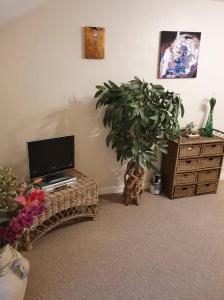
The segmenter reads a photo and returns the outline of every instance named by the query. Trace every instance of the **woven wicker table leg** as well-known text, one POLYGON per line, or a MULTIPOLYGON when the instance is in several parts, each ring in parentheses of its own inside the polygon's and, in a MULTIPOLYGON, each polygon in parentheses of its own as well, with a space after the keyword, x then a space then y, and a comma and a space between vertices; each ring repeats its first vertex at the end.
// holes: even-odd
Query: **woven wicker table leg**
POLYGON ((96 221, 97 217, 97 206, 96 205, 92 205, 91 210, 92 208, 93 215, 92 220, 95 221, 96 221))

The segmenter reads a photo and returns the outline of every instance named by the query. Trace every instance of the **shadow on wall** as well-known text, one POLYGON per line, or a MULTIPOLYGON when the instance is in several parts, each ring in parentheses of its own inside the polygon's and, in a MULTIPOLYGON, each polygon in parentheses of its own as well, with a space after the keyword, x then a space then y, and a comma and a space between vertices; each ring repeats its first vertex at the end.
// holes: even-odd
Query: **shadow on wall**
POLYGON ((20 120, 19 126, 10 135, 10 142, 12 150, 11 155, 17 158, 13 161, 9 162, 17 174, 21 176, 27 172, 26 153, 26 141, 65 135, 75 134, 75 156, 76 168, 83 173, 92 177, 102 186, 106 187, 119 185, 123 183, 123 178, 124 168, 120 164, 116 162, 116 156, 113 150, 107 149, 105 140, 107 131, 102 125, 103 111, 96 111, 95 106, 96 102, 91 98, 86 98, 78 99, 74 96, 68 99, 67 103, 60 107, 54 108, 54 110, 49 112, 38 113, 34 115, 30 115, 26 119, 20 120))
POLYGON ((204 98, 201 103, 200 107, 202 112, 203 112, 203 115, 198 127, 198 128, 202 128, 204 127, 207 120, 207 117, 210 105, 209 107, 209 100, 211 99, 204 98))
MULTIPOLYGON (((1 133, 3 142, 0 146, 1 159, 0 164, 5 167, 11 167, 16 174, 21 177, 27 174, 27 164, 26 141, 65 135, 75 134, 75 156, 76 168, 80 171, 96 180, 100 187, 115 187, 123 184, 123 176, 126 166, 121 164, 116 161, 116 155, 114 151, 107 148, 105 140, 108 131, 103 127, 102 121, 103 117, 103 111, 97 110, 95 108, 96 101, 92 97, 76 99, 75 95, 64 101, 62 106, 52 108, 52 111, 37 111, 31 114, 27 114, 25 118, 17 120, 16 128, 9 128, 1 133)), ((202 99, 201 108, 203 115, 199 127, 205 124, 209 106, 208 99, 202 99)), ((145 179, 146 187, 148 186, 151 174, 147 172, 145 179)), ((161 160, 159 158, 159 166, 161 160)))
POLYGON ((116 185, 120 183, 120 178, 122 175, 122 170, 119 164, 116 163, 116 158, 113 151, 107 149, 105 140, 107 131, 102 124, 103 112, 96 111, 95 106, 96 102, 91 98, 78 99, 74 96, 68 99, 68 105, 66 108, 55 111, 46 116, 42 125, 41 126, 41 131, 45 130, 55 124, 55 135, 74 134, 75 136, 75 154, 76 168, 82 172, 91 176, 97 180, 101 185, 116 185))

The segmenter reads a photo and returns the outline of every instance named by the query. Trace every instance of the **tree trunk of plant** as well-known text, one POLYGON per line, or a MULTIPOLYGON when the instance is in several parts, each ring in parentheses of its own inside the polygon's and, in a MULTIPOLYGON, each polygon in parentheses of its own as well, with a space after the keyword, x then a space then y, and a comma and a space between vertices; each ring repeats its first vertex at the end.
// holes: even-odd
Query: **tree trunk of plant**
POLYGON ((127 168, 124 175, 124 184, 125 184, 123 193, 125 204, 128 205, 132 203, 135 203, 136 205, 140 205, 139 204, 140 197, 143 191, 143 182, 145 171, 143 167, 141 166, 135 167, 133 163, 132 165, 130 162, 127 164, 127 168))

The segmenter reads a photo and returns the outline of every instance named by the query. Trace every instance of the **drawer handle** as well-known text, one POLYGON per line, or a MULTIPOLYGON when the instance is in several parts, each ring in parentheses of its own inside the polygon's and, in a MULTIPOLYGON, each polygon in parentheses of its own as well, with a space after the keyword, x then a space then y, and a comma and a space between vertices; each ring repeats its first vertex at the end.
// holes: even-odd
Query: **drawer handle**
POLYGON ((206 184, 207 187, 211 185, 210 184, 206 184))
POLYGON ((192 147, 188 147, 188 149, 189 151, 193 149, 192 147))
POLYGON ((212 146, 213 148, 216 147, 216 144, 213 144, 212 146))
POLYGON ((187 187, 183 187, 185 188, 182 188, 182 190, 187 190, 187 187))
POLYGON ((191 160, 188 160, 185 162, 190 163, 191 163, 191 160))
POLYGON ((214 158, 209 158, 210 161, 214 160, 212 159, 214 158))
POLYGON ((207 171, 207 174, 210 174, 211 172, 212 171, 207 171))

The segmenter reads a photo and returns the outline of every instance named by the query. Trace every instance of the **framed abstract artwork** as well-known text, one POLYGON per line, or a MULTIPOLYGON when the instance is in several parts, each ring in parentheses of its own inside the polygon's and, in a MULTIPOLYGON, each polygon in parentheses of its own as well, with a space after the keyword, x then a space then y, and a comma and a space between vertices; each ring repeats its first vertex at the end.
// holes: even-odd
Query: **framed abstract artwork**
POLYGON ((201 32, 192 32, 170 31, 161 31, 160 57, 158 77, 161 78, 173 79, 174 78, 195 78, 197 74, 198 61, 199 55, 201 32))
POLYGON ((90 59, 103 59, 105 50, 104 51, 105 45, 104 47, 105 39, 105 28, 97 27, 85 27, 85 58, 90 59))

